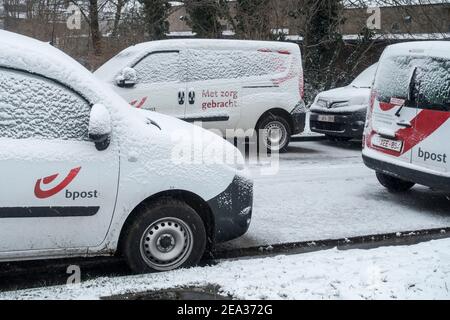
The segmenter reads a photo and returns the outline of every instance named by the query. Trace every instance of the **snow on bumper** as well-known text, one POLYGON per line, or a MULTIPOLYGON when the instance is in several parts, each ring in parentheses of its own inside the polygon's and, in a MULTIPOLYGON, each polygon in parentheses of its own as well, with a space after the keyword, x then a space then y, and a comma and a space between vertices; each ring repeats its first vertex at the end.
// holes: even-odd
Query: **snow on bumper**
POLYGON ((208 203, 213 213, 215 222, 215 242, 218 243, 228 241, 239 237, 246 233, 250 225, 253 206, 253 182, 245 178, 237 175, 225 191, 207 202, 208 203))

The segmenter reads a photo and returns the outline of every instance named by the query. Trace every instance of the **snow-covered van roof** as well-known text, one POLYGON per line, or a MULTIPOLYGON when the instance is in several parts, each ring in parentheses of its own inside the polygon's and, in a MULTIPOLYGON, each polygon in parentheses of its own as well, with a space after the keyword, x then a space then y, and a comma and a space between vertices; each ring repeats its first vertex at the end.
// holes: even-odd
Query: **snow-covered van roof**
POLYGON ((0 30, 0 67, 8 68, 30 72, 30 73, 40 75, 59 82, 64 85, 71 88, 81 94, 92 103, 97 103, 100 99, 100 95, 104 99, 109 100, 113 100, 110 96, 112 91, 108 90, 105 98, 105 86, 94 77, 87 69, 70 57, 61 51, 47 43, 14 33, 6 31, 0 30))
POLYGON ((450 41, 418 41, 416 42, 408 42, 396 44, 387 47, 383 53, 383 57, 396 56, 408 56, 412 55, 417 56, 426 56, 437 57, 441 58, 450 59, 450 41))
POLYGON ((232 40, 224 39, 171 39, 164 40, 145 42, 126 48, 99 68, 95 73, 100 79, 108 79, 112 81, 115 77, 118 71, 139 61, 151 52, 158 51, 164 51, 190 49, 227 50, 233 49, 238 50, 259 50, 282 51, 286 50, 292 52, 301 52, 297 44, 286 42, 264 41, 232 40))

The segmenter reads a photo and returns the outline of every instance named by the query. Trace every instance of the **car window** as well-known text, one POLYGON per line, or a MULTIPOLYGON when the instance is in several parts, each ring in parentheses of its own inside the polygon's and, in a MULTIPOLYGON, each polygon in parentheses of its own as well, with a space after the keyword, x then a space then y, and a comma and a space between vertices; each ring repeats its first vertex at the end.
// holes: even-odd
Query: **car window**
POLYGON ((417 102, 418 107, 422 109, 428 109, 450 111, 450 60, 440 59, 426 59, 425 63, 418 67, 416 76, 414 81, 414 85, 417 86, 418 94, 415 98, 417 102))
POLYGON ((427 109, 450 110, 450 60, 430 57, 396 56, 384 60, 380 66, 375 83, 375 88, 381 102, 389 102, 391 98, 398 98, 408 100, 408 96, 415 101, 407 101, 407 105, 412 105, 417 106, 422 109, 427 109), (410 89, 410 84, 414 85, 414 91, 419 93, 416 97, 409 95, 410 89))
POLYGON ((26 73, 12 70, 0 69, 0 137, 19 139, 32 138, 43 139, 88 140, 88 127, 90 112, 90 105, 81 97, 69 89, 50 80, 26 73))
POLYGON ((220 79, 231 79, 251 77, 258 77, 275 74, 282 73, 288 69, 290 61, 290 55, 273 52, 248 51, 240 50, 189 50, 188 75, 188 81, 196 81, 220 79))
POLYGON ((179 52, 157 52, 149 55, 135 65, 134 68, 137 74, 137 82, 148 84, 152 83, 171 82, 183 81, 183 70, 182 63, 179 52))

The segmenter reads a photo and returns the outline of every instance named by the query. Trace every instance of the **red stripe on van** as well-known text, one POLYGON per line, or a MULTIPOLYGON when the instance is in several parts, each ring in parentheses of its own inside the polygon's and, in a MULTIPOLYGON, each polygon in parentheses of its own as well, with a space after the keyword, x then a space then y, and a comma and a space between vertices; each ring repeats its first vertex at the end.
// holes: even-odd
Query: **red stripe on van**
POLYGON ((412 127, 399 129, 396 133, 396 139, 404 141, 403 149, 401 153, 376 147, 372 145, 371 141, 375 132, 371 133, 368 138, 367 145, 371 148, 386 154, 398 157, 406 153, 430 136, 445 123, 450 117, 450 112, 437 111, 433 110, 421 110, 411 121, 412 127))
POLYGON ((380 102, 379 105, 381 110, 384 111, 388 111, 398 106, 390 103, 380 102))
POLYGON ((411 128, 404 128, 397 131, 396 137, 404 141, 404 145, 402 153, 403 154, 409 151, 414 147, 427 138, 443 125, 450 117, 450 112, 446 112, 431 110, 421 110, 418 114, 411 122, 412 126, 411 128))

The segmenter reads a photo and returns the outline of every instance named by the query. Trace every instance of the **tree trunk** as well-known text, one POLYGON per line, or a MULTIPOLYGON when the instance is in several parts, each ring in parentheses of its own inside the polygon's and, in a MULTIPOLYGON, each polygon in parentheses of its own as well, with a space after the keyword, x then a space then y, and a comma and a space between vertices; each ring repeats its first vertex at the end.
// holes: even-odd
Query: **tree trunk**
POLYGON ((89 11, 90 29, 91 37, 93 45, 95 55, 101 55, 102 51, 102 47, 101 43, 102 41, 102 37, 99 24, 98 7, 98 0, 89 0, 89 11))
POLYGON ((117 5, 114 21, 113 29, 112 33, 112 37, 115 38, 118 36, 119 30, 118 31, 121 18, 121 12, 124 6, 125 2, 125 0, 118 0, 117 5))

